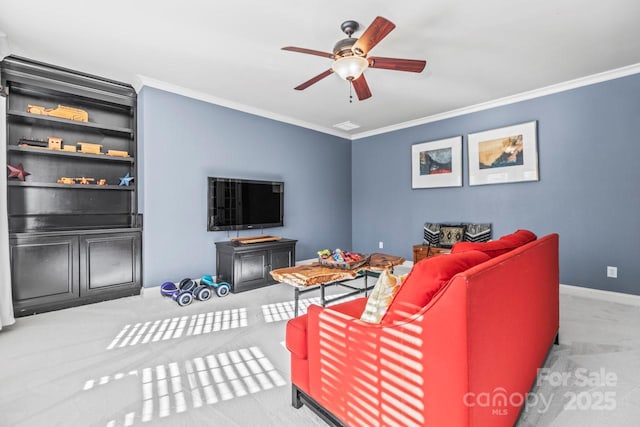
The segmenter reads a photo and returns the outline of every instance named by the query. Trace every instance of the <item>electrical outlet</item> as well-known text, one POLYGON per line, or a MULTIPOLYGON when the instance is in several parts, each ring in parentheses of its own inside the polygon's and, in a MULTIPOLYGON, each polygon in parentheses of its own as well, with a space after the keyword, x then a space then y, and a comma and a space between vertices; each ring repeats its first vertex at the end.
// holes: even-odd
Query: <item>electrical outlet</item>
POLYGON ((384 245, 383 241, 379 241, 379 249, 383 249, 384 245))
POLYGON ((618 271, 617 267, 613 266, 607 266, 607 277, 610 278, 617 278, 618 271))

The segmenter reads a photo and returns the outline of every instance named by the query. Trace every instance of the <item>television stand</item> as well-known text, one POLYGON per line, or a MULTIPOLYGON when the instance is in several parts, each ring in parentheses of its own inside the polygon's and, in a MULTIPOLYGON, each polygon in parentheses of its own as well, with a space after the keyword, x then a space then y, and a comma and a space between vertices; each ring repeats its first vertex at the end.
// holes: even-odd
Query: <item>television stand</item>
POLYGON ((263 235, 258 235, 256 236, 248 236, 229 239, 235 243, 246 244, 261 243, 266 242, 277 241, 283 239, 279 236, 263 235))
MULTIPOLYGON (((230 292, 237 293, 277 283, 270 274, 272 270, 289 267, 295 265, 295 250, 296 240, 276 237, 275 240, 258 242, 250 244, 239 244, 237 240, 215 242, 216 248, 216 280, 229 282, 232 287, 230 292)), ((262 235, 254 238, 273 237, 262 235)))

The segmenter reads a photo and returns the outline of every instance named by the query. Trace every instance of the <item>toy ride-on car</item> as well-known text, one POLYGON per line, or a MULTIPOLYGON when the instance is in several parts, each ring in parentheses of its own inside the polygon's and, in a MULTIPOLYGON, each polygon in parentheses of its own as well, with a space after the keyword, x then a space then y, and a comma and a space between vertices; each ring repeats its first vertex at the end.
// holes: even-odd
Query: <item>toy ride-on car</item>
POLYGON ((161 292, 163 296, 169 296, 177 302, 179 306, 185 306, 191 304, 194 298, 203 301, 210 299, 212 294, 210 289, 206 286, 200 285, 195 281, 186 277, 185 279, 181 280, 177 287, 173 282, 166 282, 161 285, 161 292))
POLYGON ((212 275, 203 275, 200 281, 201 285, 205 285, 214 288, 216 293, 218 297, 223 297, 229 294, 231 287, 230 283, 224 282, 214 282, 212 275))

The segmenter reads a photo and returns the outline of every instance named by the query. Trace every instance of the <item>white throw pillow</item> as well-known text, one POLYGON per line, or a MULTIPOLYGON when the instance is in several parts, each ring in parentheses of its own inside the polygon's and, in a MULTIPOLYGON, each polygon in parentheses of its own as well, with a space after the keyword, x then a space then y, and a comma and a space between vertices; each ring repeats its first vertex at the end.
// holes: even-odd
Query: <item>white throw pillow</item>
POLYGON ((379 324, 384 316, 395 295, 407 276, 407 274, 396 276, 392 274, 386 269, 380 275, 375 285, 371 294, 368 298, 364 312, 361 316, 361 320, 370 323, 379 324))

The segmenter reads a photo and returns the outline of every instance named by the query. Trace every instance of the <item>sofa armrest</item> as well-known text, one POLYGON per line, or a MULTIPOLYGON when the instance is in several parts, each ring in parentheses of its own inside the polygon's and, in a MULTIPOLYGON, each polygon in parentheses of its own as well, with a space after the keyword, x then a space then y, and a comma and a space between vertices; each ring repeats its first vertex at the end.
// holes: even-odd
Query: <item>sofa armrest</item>
POLYGON ((286 326, 286 347, 292 355, 300 359, 307 359, 307 320, 308 316, 305 314, 289 320, 286 326))
MULTIPOLYGON (((286 327, 286 347, 289 351, 291 355, 291 377, 292 383, 305 392, 309 393, 308 335, 308 314, 304 314, 288 321, 286 327)), ((328 307, 327 310, 345 315, 354 318, 359 317, 363 311, 366 304, 367 298, 358 298, 358 299, 345 302, 328 307)), ((321 306, 311 305, 307 311, 322 310, 321 306)))
MULTIPOLYGON (((286 327, 286 346, 288 350, 299 358, 303 359, 307 359, 307 333, 308 315, 305 314, 289 320, 286 327)), ((360 298, 327 307, 327 309, 335 311, 354 318, 359 318, 366 306, 367 298, 360 298)), ((322 309, 322 307, 315 305, 310 305, 309 309, 313 310, 322 309), (313 309, 310 307, 317 307, 313 309)))

